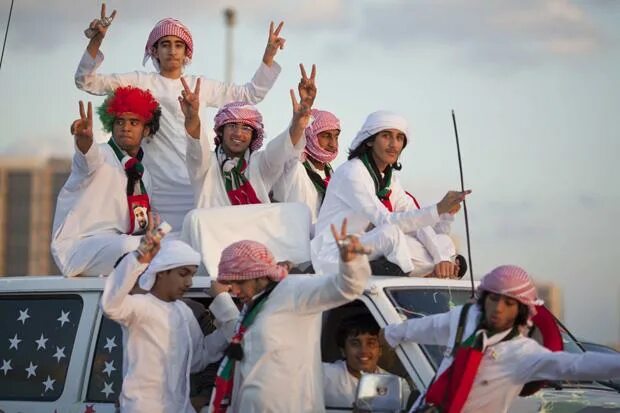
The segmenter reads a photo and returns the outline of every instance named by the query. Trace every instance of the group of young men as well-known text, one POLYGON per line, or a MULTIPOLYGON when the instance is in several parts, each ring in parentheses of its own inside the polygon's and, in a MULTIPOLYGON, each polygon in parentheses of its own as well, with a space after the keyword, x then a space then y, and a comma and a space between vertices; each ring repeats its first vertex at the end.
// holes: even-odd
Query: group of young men
MULTIPOLYGON (((286 42, 280 35, 283 25, 271 25, 262 62, 250 82, 237 86, 183 73, 194 52, 190 30, 176 19, 161 19, 150 33, 145 48, 144 63, 150 58, 158 71, 103 75, 96 72, 104 57, 99 49, 116 12, 108 17, 103 4, 100 18, 90 23, 91 37, 74 77, 79 88, 92 94, 108 96, 97 111, 110 140, 100 145, 93 141, 93 105, 80 103, 80 117, 70 126, 76 148, 70 177, 60 193, 53 227, 52 254, 65 277, 109 275, 100 305, 108 317, 119 322, 123 328, 124 378, 120 401, 122 412, 193 412, 189 397, 188 374, 222 358, 210 407, 213 412, 314 412, 324 410, 325 399, 345 398, 350 405, 360 372, 378 372, 379 327, 365 320, 347 320, 349 327, 339 340, 346 361, 322 367, 319 343, 322 312, 354 300, 362 293, 371 271, 369 261, 384 260, 408 276, 459 277, 465 272, 464 261, 458 259, 449 226, 468 192, 451 191, 437 204, 422 208, 397 180, 401 153, 411 140, 406 119, 395 113, 380 110, 370 114, 350 145, 348 160, 336 169, 331 165, 338 153, 340 122, 335 114, 312 108, 317 94, 315 65, 309 76, 302 64, 297 96, 291 89, 291 123, 261 150, 265 140, 262 116, 254 105, 263 100, 281 72, 274 58, 286 42), (248 239, 225 247, 212 283, 210 309, 216 318, 217 331, 205 337, 188 306, 180 301, 201 261, 200 254, 172 234, 161 241, 152 231, 161 217, 179 231, 186 213, 195 208, 230 207, 234 217, 234 206, 274 202, 304 202, 312 218, 312 234, 299 234, 311 240, 312 262, 316 275, 287 276, 288 266, 279 264, 265 245, 248 239), (199 109, 206 106, 219 108, 214 120, 215 142, 210 142, 199 109), (240 313, 231 298, 231 293, 244 304, 240 313), (137 283, 145 294, 132 294, 137 283)), ((484 334, 483 347, 501 332, 497 347, 519 335, 512 324, 496 327, 486 300, 507 300, 507 306, 531 305, 531 290, 524 301, 522 293, 501 286, 501 280, 469 315, 466 334, 484 334)), ((448 340, 455 324, 448 314, 387 327, 385 337, 391 346, 407 340, 440 342, 448 340)), ((482 391, 475 385, 463 411, 489 411, 476 395, 482 391)), ((548 368, 543 361, 538 376, 524 370, 518 380, 564 372, 548 368)), ((596 374, 618 373, 620 361, 604 360, 608 369, 588 370, 596 374)), ((550 356, 528 341, 530 352, 546 362, 550 356)), ((576 376, 588 369, 580 365, 570 373, 576 376)), ((501 400, 505 408, 514 391, 501 400)), ((480 371, 491 368, 483 361, 480 371)))

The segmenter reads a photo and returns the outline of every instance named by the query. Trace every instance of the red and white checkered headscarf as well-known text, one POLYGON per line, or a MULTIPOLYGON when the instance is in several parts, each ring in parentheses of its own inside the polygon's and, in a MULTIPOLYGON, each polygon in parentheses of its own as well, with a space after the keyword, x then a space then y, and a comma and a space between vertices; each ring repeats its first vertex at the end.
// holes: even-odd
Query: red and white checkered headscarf
POLYGON ((530 317, 536 316, 536 311, 535 306, 544 304, 542 300, 538 299, 536 289, 532 279, 525 270, 517 266, 509 265, 504 265, 496 268, 482 278, 481 282, 478 288, 478 295, 485 291, 507 296, 515 299, 528 307, 530 311, 530 317))
POLYGON ((330 112, 316 109, 312 109, 311 114, 313 118, 313 122, 305 129, 306 143, 304 154, 310 156, 320 162, 325 163, 331 163, 337 156, 339 151, 334 152, 330 152, 324 149, 319 145, 318 138, 319 133, 330 130, 340 130, 340 122, 338 118, 330 112))
POLYGON ((178 37, 186 43, 186 61, 184 62, 186 65, 190 63, 193 55, 193 42, 191 33, 187 27, 178 20, 171 18, 166 18, 159 21, 154 27, 150 33, 145 48, 145 52, 143 60, 143 64, 144 66, 150 57, 158 71, 159 69, 159 64, 156 57, 156 50, 154 46, 157 41, 166 36, 174 36, 178 37))
POLYGON ((234 243, 225 248, 222 252, 218 268, 218 274, 217 281, 222 282, 239 281, 266 277, 274 281, 279 281, 286 277, 289 270, 285 267, 277 264, 274 257, 265 245, 255 241, 243 240, 234 243))
POLYGON ((256 151, 262 147, 264 136, 264 127, 262 121, 262 116, 255 106, 244 102, 232 102, 221 107, 214 118, 215 144, 218 145, 221 143, 222 133, 221 127, 229 123, 239 123, 247 125, 253 128, 254 132, 250 147, 251 151, 256 151))

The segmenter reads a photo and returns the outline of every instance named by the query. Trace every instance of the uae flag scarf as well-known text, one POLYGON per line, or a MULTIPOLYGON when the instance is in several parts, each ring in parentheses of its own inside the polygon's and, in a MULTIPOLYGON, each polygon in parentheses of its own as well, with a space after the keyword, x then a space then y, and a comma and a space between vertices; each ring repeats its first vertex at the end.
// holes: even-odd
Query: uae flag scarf
POLYGON ((390 200, 391 190, 390 188, 392 175, 392 167, 388 165, 386 172, 382 175, 378 169, 372 157, 369 153, 364 153, 359 157, 370 174, 374 183, 376 194, 382 204, 391 212, 393 212, 393 207, 390 200))
POLYGON ((240 315, 240 321, 237 325, 235 334, 232 339, 225 356, 220 363, 215 381, 215 394, 213 398, 213 413, 226 413, 227 409, 232 403, 232 395, 234 384, 234 372, 237 361, 241 361, 244 357, 242 343, 245 334, 252 324, 262 309, 273 289, 277 286, 276 281, 268 286, 264 293, 259 296, 251 303, 245 306, 240 315))
POLYGON ((225 153, 221 145, 217 145, 216 153, 221 170, 222 176, 224 180, 225 189, 232 205, 259 204, 263 202, 257 196, 246 174, 251 154, 250 149, 246 150, 243 157, 231 158, 225 153))
POLYGON ((332 172, 332 167, 326 162, 324 168, 326 178, 324 179, 316 172, 310 161, 306 160, 303 163, 304 169, 305 167, 308 176, 312 182, 321 200, 321 204, 325 195, 327 186, 330 180, 332 172))
POLYGON ((121 149, 111 137, 107 143, 112 149, 125 171, 127 178, 126 194, 129 211, 129 228, 127 234, 139 234, 144 232, 148 225, 148 216, 147 212, 151 211, 149 197, 142 179, 144 172, 144 167, 141 162, 144 152, 140 147, 136 157, 130 156, 121 149), (144 212, 141 217, 141 221, 136 218, 141 211, 144 212))
POLYGON ((483 327, 479 326, 474 333, 465 340, 460 342, 464 330, 467 313, 470 305, 466 305, 462 308, 452 353, 453 362, 442 374, 435 378, 429 387, 425 396, 426 406, 436 406, 438 412, 445 413, 460 413, 470 393, 485 351, 488 347, 513 338, 519 335, 519 331, 517 327, 489 336, 483 327))

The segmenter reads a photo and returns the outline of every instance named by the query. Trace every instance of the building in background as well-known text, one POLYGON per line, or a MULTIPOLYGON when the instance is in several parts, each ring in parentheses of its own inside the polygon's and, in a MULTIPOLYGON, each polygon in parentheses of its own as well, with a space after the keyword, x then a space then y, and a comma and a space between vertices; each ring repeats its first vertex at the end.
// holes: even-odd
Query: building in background
POLYGON ((69 175, 71 166, 71 159, 64 159, 33 157, 0 157, 0 276, 31 275, 61 274, 50 254, 51 231, 57 196, 69 175))
POLYGON ((564 312, 563 299, 561 287, 554 283, 539 282, 536 285, 539 298, 540 298, 544 301, 545 305, 560 321, 564 321, 564 312))

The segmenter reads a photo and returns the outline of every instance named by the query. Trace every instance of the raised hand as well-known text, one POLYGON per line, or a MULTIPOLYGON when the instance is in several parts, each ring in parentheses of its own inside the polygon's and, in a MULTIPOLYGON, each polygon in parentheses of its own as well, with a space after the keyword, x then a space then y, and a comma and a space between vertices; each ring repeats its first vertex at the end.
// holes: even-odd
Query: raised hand
POLYGON ((336 228, 332 223, 330 226, 332 234, 340 251, 340 255, 343 262, 348 262, 354 259, 356 255, 364 254, 366 255, 370 253, 370 250, 362 244, 357 236, 349 234, 347 234, 347 219, 345 218, 342 223, 340 232, 339 234, 336 228))
POLYGON ((114 10, 110 16, 106 16, 106 4, 102 2, 100 18, 92 21, 89 26, 84 32, 87 38, 100 42, 105 36, 109 27, 116 15, 116 10, 114 10))
POLYGON ((138 261, 142 263, 150 263, 160 250, 160 245, 162 236, 156 236, 154 229, 160 226, 161 220, 158 214, 154 214, 149 211, 148 216, 148 226, 146 231, 142 238, 139 246, 138 261))
POLYGON ((93 131, 92 127, 93 123, 92 107, 92 103, 88 101, 87 112, 85 112, 83 102, 79 100, 79 107, 80 119, 75 120, 72 124, 70 130, 75 139, 76 145, 83 154, 86 154, 93 142, 93 131))
MULTIPOLYGON (((444 197, 437 205, 437 210, 438 214, 449 213, 455 209, 462 201, 464 201, 465 197, 471 193, 471 190, 467 190, 462 192, 458 191, 449 191, 444 197)), ((455 210, 458 212, 458 209, 455 210)))
POLYGON ((315 82, 316 74, 316 67, 313 63, 310 77, 308 78, 306 71, 303 65, 304 64, 300 64, 300 69, 302 77, 298 85, 298 90, 301 100, 302 104, 306 104, 310 108, 313 106, 315 98, 316 98, 317 90, 315 82))
POLYGON ((263 63, 270 67, 273 63, 276 54, 278 50, 283 50, 286 40, 279 35, 284 23, 281 21, 274 31, 274 21, 270 22, 270 23, 268 40, 263 57, 263 63))
POLYGON ((185 126, 187 133, 195 139, 200 139, 200 119, 199 115, 200 103, 199 99, 201 82, 200 78, 197 79, 194 91, 192 92, 184 78, 181 76, 181 82, 183 86, 183 90, 181 92, 181 96, 178 98, 180 106, 185 118, 185 126))

